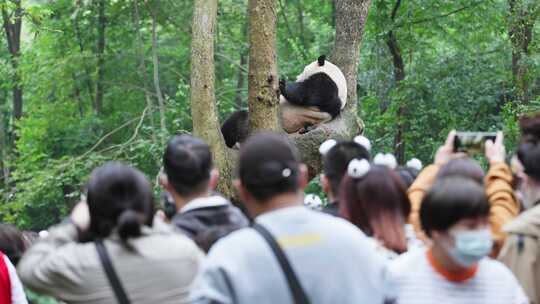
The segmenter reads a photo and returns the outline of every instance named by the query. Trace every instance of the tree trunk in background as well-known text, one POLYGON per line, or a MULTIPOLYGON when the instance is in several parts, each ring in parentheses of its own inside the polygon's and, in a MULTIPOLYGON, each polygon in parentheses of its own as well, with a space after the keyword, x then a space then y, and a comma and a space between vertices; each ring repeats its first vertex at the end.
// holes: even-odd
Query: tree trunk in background
POLYGON ((99 0, 98 5, 98 30, 97 53, 97 74, 96 91, 94 105, 94 109, 97 115, 99 115, 102 113, 104 90, 105 63, 104 52, 105 54, 105 34, 107 22, 105 14, 106 12, 106 0, 99 0))
MULTIPOLYGON (((236 110, 241 110, 244 106, 243 90, 245 82, 245 74, 246 66, 248 62, 248 51, 250 50, 242 48, 240 54, 240 64, 238 72, 237 85, 237 90, 235 96, 235 102, 236 110)), ((246 13, 242 31, 244 40, 247 40, 248 32, 248 20, 249 12, 246 7, 246 13)))
MULTIPOLYGON (((387 34, 386 43, 393 60, 395 87, 399 88, 400 84, 405 78, 405 66, 400 47, 395 34, 393 30, 390 30, 387 34)), ((406 117, 406 106, 402 102, 398 107, 396 120, 397 122, 396 129, 396 133, 394 137, 394 153, 399 164, 405 164, 405 142, 404 138, 406 117)), ((391 22, 394 23, 398 11, 401 5, 401 0, 397 0, 393 8, 391 15, 391 22)))
POLYGON ((15 8, 11 14, 4 8, 2 10, 3 26, 6 37, 7 44, 13 70, 13 75, 12 79, 13 83, 12 93, 13 113, 13 124, 22 117, 23 111, 23 89, 22 89, 20 73, 18 68, 19 64, 20 54, 21 38, 22 18, 23 12, 21 4, 21 0, 11 0, 11 3, 14 4, 15 8))
POLYGON ((270 130, 279 132, 283 132, 279 118, 279 80, 277 74, 276 33, 276 0, 248 0, 249 20, 249 65, 248 88, 249 124, 251 132, 258 130, 270 130))
POLYGON ((321 158, 318 151, 320 144, 329 138, 340 140, 349 140, 359 133, 363 128, 363 124, 357 115, 357 79, 359 59, 359 51, 370 4, 372 0, 334 0, 335 12, 336 32, 334 49, 331 58, 332 63, 336 64, 343 72, 347 80, 348 93, 346 106, 339 117, 326 124, 321 125, 314 130, 302 135, 297 134, 291 135, 301 153, 303 162, 308 165, 310 176, 313 177, 321 171, 322 167, 321 158))
POLYGON ((214 80, 215 82, 214 59, 214 37, 217 14, 217 0, 195 0, 192 27, 191 68, 191 103, 193 126, 194 133, 210 145, 213 155, 216 167, 219 168, 221 177, 218 187, 219 191, 228 197, 234 197, 234 192, 232 186, 232 156, 226 146, 222 135, 220 129, 215 99, 214 80))
MULTIPOLYGON (((150 8, 151 13, 152 17, 152 47, 153 69, 153 77, 154 85, 158 101, 160 117, 161 139, 163 147, 166 141, 167 131, 165 113, 165 105, 160 85, 159 70, 158 44, 157 37, 157 8, 150 8)), ((155 5, 158 7, 159 5, 159 1, 156 1, 155 5)))
POLYGON ((245 81, 244 70, 247 63, 247 54, 243 52, 240 55, 240 64, 238 72, 237 85, 237 90, 235 96, 235 102, 236 110, 241 110, 244 106, 242 90, 243 91, 245 81))
POLYGON ((512 46, 512 70, 515 92, 517 101, 524 104, 530 102, 529 82, 529 62, 530 51, 529 47, 532 40, 533 31, 536 20, 539 16, 540 12, 540 5, 537 1, 530 5, 527 1, 521 0, 508 0, 509 10, 509 35, 512 46))
POLYGON ((78 19, 78 17, 75 17, 74 21, 73 19, 73 24, 76 37, 77 37, 80 53, 82 57, 81 59, 85 74, 85 82, 90 100, 90 104, 93 104, 95 100, 94 95, 94 86, 92 80, 91 74, 87 63, 87 59, 84 55, 84 45, 80 30, 78 19))
POLYGON ((149 118, 150 122, 151 130, 152 141, 155 142, 157 140, 155 132, 156 132, 155 126, 154 115, 154 107, 152 98, 150 95, 150 91, 148 87, 148 83, 149 81, 147 73, 147 69, 144 50, 144 46, 140 28, 141 27, 140 20, 139 5, 137 0, 133 0, 133 6, 134 10, 133 21, 135 25, 135 28, 137 40, 137 52, 140 60, 139 65, 139 73, 142 78, 142 86, 144 90, 145 98, 149 114, 149 118))

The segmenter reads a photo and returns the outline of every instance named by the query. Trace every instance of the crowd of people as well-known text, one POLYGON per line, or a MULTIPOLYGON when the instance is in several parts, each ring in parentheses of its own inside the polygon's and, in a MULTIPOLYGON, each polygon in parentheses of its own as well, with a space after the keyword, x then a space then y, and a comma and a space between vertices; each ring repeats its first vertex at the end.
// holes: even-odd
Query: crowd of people
POLYGON ((540 211, 540 118, 538 114, 521 118, 521 138, 516 152, 508 160, 501 131, 493 140, 486 141, 484 155, 488 168, 487 173, 474 157, 454 150, 456 134, 453 130, 435 154, 434 163, 422 169, 417 159, 400 167, 392 155, 379 153, 373 157, 369 140, 361 135, 350 141, 327 140, 319 148, 324 168, 319 181, 329 201, 320 211, 305 207, 303 190, 308 183, 308 170, 287 137, 272 133, 257 133, 240 145, 234 182, 239 203, 232 203, 215 191, 219 178, 208 144, 192 135, 179 135, 170 139, 163 156, 163 168, 158 177, 164 194, 159 203, 155 204, 152 186, 139 170, 129 165, 116 162, 107 163, 92 172, 80 201, 65 220, 39 236, 18 231, 14 226, 0 225, 0 304, 29 303, 24 293, 30 290, 51 296, 65 303, 205 303, 209 304, 264 303, 382 303, 463 303, 540 304, 540 211))

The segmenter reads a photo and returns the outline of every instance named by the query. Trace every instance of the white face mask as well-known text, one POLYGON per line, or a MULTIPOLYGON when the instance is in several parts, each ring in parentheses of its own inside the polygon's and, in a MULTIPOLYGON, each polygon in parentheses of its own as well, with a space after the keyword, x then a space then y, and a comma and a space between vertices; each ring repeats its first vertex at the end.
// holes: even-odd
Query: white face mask
POLYGON ((458 264, 463 267, 470 267, 485 257, 491 252, 493 245, 493 241, 491 231, 487 228, 482 228, 482 229, 458 231, 449 233, 454 237, 454 245, 452 246, 448 244, 446 249, 451 258, 458 264))

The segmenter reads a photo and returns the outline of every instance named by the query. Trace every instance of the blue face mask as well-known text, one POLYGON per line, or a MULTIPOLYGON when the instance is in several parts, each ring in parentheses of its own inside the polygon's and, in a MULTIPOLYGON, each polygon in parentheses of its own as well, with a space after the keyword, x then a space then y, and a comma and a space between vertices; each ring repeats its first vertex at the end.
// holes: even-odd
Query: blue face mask
POLYGON ((461 231, 453 233, 452 234, 455 240, 455 245, 448 250, 449 254, 455 262, 464 267, 469 267, 473 265, 489 254, 491 252, 493 245, 493 241, 490 229, 484 228, 486 229, 471 230, 461 231))

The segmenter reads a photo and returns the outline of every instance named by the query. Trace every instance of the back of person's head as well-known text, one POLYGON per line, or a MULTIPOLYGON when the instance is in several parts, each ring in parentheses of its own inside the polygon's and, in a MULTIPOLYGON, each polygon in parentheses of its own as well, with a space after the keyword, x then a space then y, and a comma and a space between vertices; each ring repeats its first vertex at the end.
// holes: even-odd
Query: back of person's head
POLYGON ((399 253, 406 251, 407 247, 404 227, 407 218, 410 212, 410 204, 404 185, 395 172, 385 166, 371 165, 366 174, 360 177, 353 177, 348 174, 344 177, 340 191, 340 212, 344 218, 348 220, 359 228, 365 233, 382 241, 385 247, 399 253))
POLYGON ((416 170, 408 167, 401 166, 397 168, 396 167, 395 171, 407 189, 412 185, 417 175, 414 170, 416 170))
POLYGON ((420 211, 420 218, 422 227, 430 237, 433 231, 446 231, 463 219, 476 219, 488 216, 490 208, 483 186, 471 179, 464 177, 453 176, 440 179, 434 184, 423 200, 420 211))
POLYGON ((338 195, 340 184, 347 170, 347 167, 351 160, 356 159, 362 159, 371 160, 370 152, 363 146, 353 141, 345 141, 343 142, 339 142, 328 151, 323 157, 323 172, 329 182, 331 191, 334 195, 338 195))
POLYGON ((259 133, 252 136, 245 141, 240 149, 238 160, 238 176, 243 187, 256 199, 263 202, 282 193, 297 192, 299 186, 298 179, 300 168, 300 164, 296 149, 291 145, 285 136, 273 133, 259 133))
POLYGON ((534 115, 521 117, 520 124, 522 136, 521 141, 518 147, 517 154, 518 158, 522 165, 524 170, 524 173, 533 178, 535 181, 540 182, 540 112, 534 115))
POLYGON ((180 135, 172 138, 167 145, 163 158, 164 171, 167 176, 168 182, 177 193, 182 196, 187 196, 205 191, 209 185, 210 175, 213 166, 211 152, 209 146, 201 139, 188 135, 180 135))
POLYGON ((484 172, 481 166, 474 160, 468 157, 462 157, 460 158, 452 159, 441 167, 436 178, 439 179, 456 176, 459 177, 466 177, 471 179, 475 181, 480 184, 483 184, 484 172))
POLYGON ((26 248, 22 232, 18 230, 15 226, 8 224, 0 224, 0 251, 6 255, 15 266, 22 256, 26 248))
POLYGON ((119 234, 122 240, 126 240, 131 237, 136 237, 141 235, 141 225, 146 225, 151 226, 154 212, 152 188, 143 174, 135 168, 116 162, 110 162, 94 170, 87 185, 87 201, 90 213, 90 231, 94 238, 103 238, 109 236, 113 229, 117 228, 119 234))

